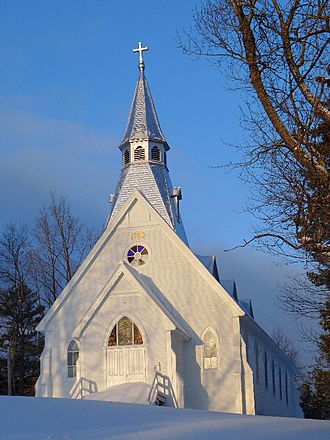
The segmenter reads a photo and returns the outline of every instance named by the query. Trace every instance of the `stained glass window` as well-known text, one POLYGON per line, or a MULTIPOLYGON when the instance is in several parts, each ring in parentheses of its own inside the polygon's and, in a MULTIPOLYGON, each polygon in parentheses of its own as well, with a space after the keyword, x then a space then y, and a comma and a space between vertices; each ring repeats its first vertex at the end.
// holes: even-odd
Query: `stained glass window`
POLYGON ((120 346, 139 345, 143 345, 143 339, 140 332, 138 328, 128 317, 125 316, 118 321, 118 322, 113 328, 110 335, 108 342, 108 346, 120 346))
POLYGON ((217 368, 218 364, 218 357, 217 338, 215 334, 209 329, 207 329, 202 338, 203 342, 203 357, 204 369, 212 369, 217 368))
POLYGON ((67 356, 68 377, 76 377, 77 373, 77 363, 79 356, 79 350, 78 345, 76 341, 72 340, 68 346, 67 355, 67 356))
POLYGON ((117 345, 117 325, 115 325, 112 330, 109 338, 108 343, 109 346, 113 346, 117 345))
POLYGON ((124 317, 117 323, 118 329, 118 345, 122 346, 125 345, 132 345, 133 341, 132 334, 132 322, 129 318, 125 317, 124 317))
POLYGON ((127 259, 130 264, 134 266, 139 266, 143 265, 147 262, 148 258, 148 251, 144 246, 140 245, 135 245, 128 250, 127 255, 127 259))
POLYGON ((139 345, 143 344, 143 340, 140 332, 137 326, 134 323, 134 329, 133 327, 134 333, 134 345, 139 345))

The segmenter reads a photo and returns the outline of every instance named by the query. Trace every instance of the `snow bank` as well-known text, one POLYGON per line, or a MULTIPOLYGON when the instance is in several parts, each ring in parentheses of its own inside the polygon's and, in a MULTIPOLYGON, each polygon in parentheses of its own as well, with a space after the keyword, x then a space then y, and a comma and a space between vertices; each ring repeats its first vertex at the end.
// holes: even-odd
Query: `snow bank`
POLYGON ((151 387, 147 384, 142 382, 137 382, 135 383, 126 383, 114 386, 104 391, 91 394, 85 397, 84 399, 91 400, 110 401, 114 402, 131 403, 144 404, 149 405, 148 398, 151 387))
POLYGON ((330 440, 330 422, 272 417, 248 416, 208 412, 196 410, 179 410, 171 408, 85 400, 54 399, 0 396, 0 440, 7 440, 163 440, 167 439, 174 440, 271 440, 330 440))

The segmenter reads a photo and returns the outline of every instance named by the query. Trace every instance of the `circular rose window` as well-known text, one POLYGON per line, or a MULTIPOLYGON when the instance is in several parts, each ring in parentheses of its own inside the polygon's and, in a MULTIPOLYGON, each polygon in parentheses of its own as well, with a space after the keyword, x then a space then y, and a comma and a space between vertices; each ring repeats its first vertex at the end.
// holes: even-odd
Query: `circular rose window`
POLYGON ((127 259, 130 264, 134 266, 139 266, 143 265, 147 262, 148 258, 148 251, 144 246, 140 245, 135 245, 130 248, 127 253, 127 259))

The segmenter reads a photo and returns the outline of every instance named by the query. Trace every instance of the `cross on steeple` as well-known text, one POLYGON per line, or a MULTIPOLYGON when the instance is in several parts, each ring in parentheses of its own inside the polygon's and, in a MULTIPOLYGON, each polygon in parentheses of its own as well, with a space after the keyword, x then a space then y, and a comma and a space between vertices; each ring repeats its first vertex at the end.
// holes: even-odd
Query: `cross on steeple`
POLYGON ((150 49, 147 47, 142 47, 142 43, 140 42, 138 42, 138 48, 134 49, 133 48, 133 52, 139 52, 139 67, 140 71, 144 70, 144 69, 143 54, 142 56, 143 51, 147 51, 150 49))

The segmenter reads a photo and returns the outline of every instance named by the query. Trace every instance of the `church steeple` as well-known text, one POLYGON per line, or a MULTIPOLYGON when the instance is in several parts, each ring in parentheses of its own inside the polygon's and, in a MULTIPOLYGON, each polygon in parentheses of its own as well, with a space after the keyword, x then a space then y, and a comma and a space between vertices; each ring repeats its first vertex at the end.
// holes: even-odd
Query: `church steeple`
POLYGON ((170 149, 161 130, 154 104, 146 78, 144 74, 145 66, 142 55, 143 51, 149 50, 147 46, 143 48, 140 41, 137 49, 133 49, 133 52, 139 52, 139 77, 136 86, 130 111, 127 124, 124 135, 119 147, 122 152, 123 166, 136 163, 138 161, 151 161, 166 164, 166 151, 170 149))
POLYGON ((145 66, 142 53, 149 49, 139 42, 138 48, 132 52, 139 52, 139 76, 136 86, 125 132, 119 147, 122 153, 122 171, 116 192, 111 199, 112 207, 107 224, 111 224, 130 195, 134 190, 139 190, 164 219, 177 233, 183 241, 187 243, 186 235, 183 226, 179 208, 179 204, 182 197, 180 188, 173 188, 168 172, 166 156, 169 146, 161 130, 154 104, 147 81, 144 74, 145 66))

